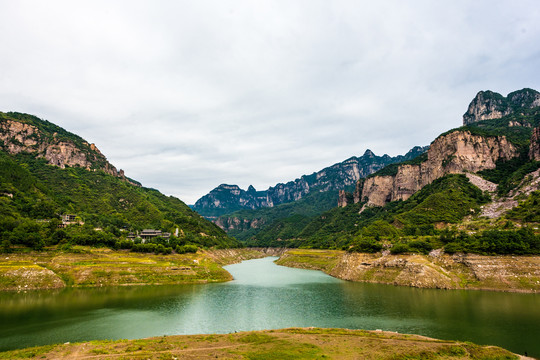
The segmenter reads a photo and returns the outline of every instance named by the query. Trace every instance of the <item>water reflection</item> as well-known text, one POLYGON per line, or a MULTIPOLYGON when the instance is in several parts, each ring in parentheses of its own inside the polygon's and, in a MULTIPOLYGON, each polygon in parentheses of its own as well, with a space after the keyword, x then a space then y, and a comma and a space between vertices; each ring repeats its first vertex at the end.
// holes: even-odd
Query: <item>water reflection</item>
POLYGON ((445 339, 457 339, 502 346, 517 352, 540 356, 539 332, 540 312, 537 295, 466 291, 425 290, 403 287, 346 282, 328 276, 320 272, 282 267, 274 264, 270 258, 249 261, 226 267, 235 277, 234 281, 222 284, 84 289, 72 289, 0 294, 0 350, 51 343, 97 339, 137 338, 162 335, 209 333, 225 333, 244 330, 267 329, 299 326, 338 327, 364 329, 379 329, 419 334, 445 339))

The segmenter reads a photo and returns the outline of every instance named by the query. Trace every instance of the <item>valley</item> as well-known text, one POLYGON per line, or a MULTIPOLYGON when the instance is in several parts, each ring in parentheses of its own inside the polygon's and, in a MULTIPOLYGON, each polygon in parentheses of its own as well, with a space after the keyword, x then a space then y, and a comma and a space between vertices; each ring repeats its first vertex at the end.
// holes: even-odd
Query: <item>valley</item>
MULTIPOLYGON (((0 353, 4 356, 116 357, 131 350, 133 357, 147 357, 149 351, 164 355, 186 355, 178 345, 181 341, 195 357, 221 355, 223 349, 234 358, 265 356, 281 351, 294 357, 333 356, 348 358, 352 351, 377 358, 383 346, 385 356, 393 356, 386 344, 390 343, 400 355, 463 358, 515 357, 503 349, 428 339, 434 343, 418 353, 419 337, 389 333, 309 328, 280 329, 294 326, 347 327, 417 332, 444 339, 461 333, 461 326, 448 320, 457 317, 454 306, 492 316, 484 310, 506 307, 500 321, 522 317, 521 310, 531 309, 540 288, 540 93, 528 88, 504 96, 490 92, 479 92, 463 117, 463 126, 441 134, 427 147, 416 147, 401 157, 377 156, 372 151, 264 191, 222 184, 190 208, 181 200, 146 187, 109 163, 95 145, 49 122, 24 113, 0 113, 0 234, 1 240, 0 289, 4 304, 18 311, 3 314, 20 332, 18 336, 4 333, 5 349, 18 348, 26 335, 38 344, 52 344, 44 334, 28 335, 25 328, 61 319, 55 336, 72 336, 70 329, 90 319, 89 330, 73 340, 103 339, 104 333, 91 319, 102 318, 105 304, 114 304, 115 318, 124 319, 124 304, 132 304, 133 328, 111 328, 110 339, 132 332, 137 339, 160 334, 228 333, 232 334, 166 338, 159 350, 155 339, 59 345, 0 353), (376 294, 392 300, 401 295, 408 322, 402 323, 390 313, 387 320, 358 313, 358 302, 376 294), (429 298, 447 302, 447 310, 432 308, 441 318, 433 324, 428 316, 415 328, 416 302, 432 309, 429 298), (237 312, 234 319, 213 321, 207 311, 219 320, 232 308, 247 309, 255 303, 270 302, 274 310, 267 314, 264 307, 247 317, 237 312), (79 300, 62 316, 54 303, 76 293, 79 300), (21 315, 30 308, 38 314, 44 306, 44 318, 35 323, 21 315), (465 290, 484 305, 460 303, 460 292, 465 290), (230 265, 246 260, 256 261, 241 263, 244 273, 238 279, 230 265), (289 316, 276 322, 273 315, 284 311, 283 305, 292 307, 289 316), (383 335, 382 341, 369 345, 359 338, 383 335), (233 334, 229 324, 237 322, 244 333, 233 334), (172 298, 183 311, 169 314, 172 298), (288 268, 270 266, 268 256, 278 257, 275 262, 288 268), (348 345, 338 350, 332 344, 338 340, 348 345), (214 348, 205 341, 209 339, 222 345, 214 348), (300 269, 325 272, 294 273, 300 269), (261 260, 263 268, 249 267, 261 260), (250 290, 238 298, 237 291, 250 290)), ((503 325, 495 343, 519 351, 525 346, 537 351, 530 341, 516 338, 507 344, 503 325)), ((473 331, 462 336, 468 340, 491 343, 473 331)), ((526 316, 522 322, 511 323, 513 327, 531 327, 526 316)), ((483 324, 484 320, 472 321, 467 326, 472 329, 483 324)), ((381 311, 391 310, 397 305, 389 300, 381 311)))

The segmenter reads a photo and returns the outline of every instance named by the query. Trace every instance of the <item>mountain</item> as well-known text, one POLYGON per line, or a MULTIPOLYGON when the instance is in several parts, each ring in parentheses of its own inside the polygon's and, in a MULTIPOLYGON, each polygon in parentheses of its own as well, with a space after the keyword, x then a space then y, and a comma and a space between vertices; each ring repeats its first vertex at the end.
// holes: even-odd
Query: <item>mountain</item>
MULTIPOLYGON (((222 230, 193 211, 179 199, 161 194, 158 190, 142 187, 140 183, 126 177, 124 171, 116 169, 94 145, 52 123, 27 114, 0 113, 0 239, 17 243, 29 229, 45 238, 57 232, 56 227, 38 224, 55 224, 60 221, 60 215, 73 214, 85 225, 80 232, 95 238, 106 237, 114 233, 117 238, 124 238, 128 234, 119 230, 139 231, 146 228, 159 229, 165 232, 174 232, 178 229, 179 237, 201 246, 237 246, 237 242, 225 234, 222 230), (96 234, 94 228, 109 229, 96 234)), ((73 237, 81 235, 74 229, 73 237)), ((115 241, 107 238, 108 244, 115 241)), ((62 233, 55 236, 66 236, 62 233)))
POLYGON ((468 125, 483 120, 498 119, 508 115, 518 113, 526 109, 531 109, 540 106, 540 93, 532 89, 524 88, 524 89, 512 92, 505 97, 498 93, 490 91, 480 91, 471 102, 468 107, 467 111, 463 116, 463 125, 468 125))
POLYGON ((352 157, 340 163, 335 164, 311 175, 304 175, 297 179, 284 184, 280 183, 264 191, 257 191, 250 185, 247 191, 240 188, 236 185, 221 184, 209 193, 198 200, 192 208, 199 213, 209 219, 215 219, 222 215, 245 209, 255 210, 261 208, 270 208, 282 204, 296 201, 314 191, 323 192, 341 189, 354 184, 358 180, 390 164, 412 159, 425 152, 427 148, 417 146, 404 155, 393 157, 387 155, 377 156, 369 149, 360 157, 352 157))
POLYGON ((497 161, 507 161, 518 156, 519 152, 517 146, 508 141, 505 136, 489 137, 474 134, 467 130, 458 130, 438 137, 430 146, 425 160, 416 164, 406 163, 388 168, 365 179, 354 195, 354 202, 365 202, 365 206, 383 206, 389 202, 400 200, 406 200, 419 190, 435 180, 448 174, 470 172, 475 173, 482 170, 495 168, 497 161))
POLYGON ((310 219, 302 219, 300 226, 292 226, 289 220, 278 220, 245 240, 247 245, 256 246, 339 248, 357 251, 379 251, 385 247, 394 251, 427 251, 433 248, 443 247, 449 252, 461 250, 484 253, 540 253, 540 237, 530 229, 519 230, 515 222, 520 222, 519 227, 536 222, 540 211, 537 191, 540 184, 540 107, 528 107, 535 104, 534 90, 527 89, 509 94, 507 101, 516 102, 519 97, 526 106, 500 117, 500 108, 489 107, 493 97, 476 98, 473 102, 477 108, 492 109, 482 114, 489 119, 473 122, 440 135, 431 143, 427 152, 413 160, 390 165, 357 182, 353 193, 339 192, 339 206, 310 219), (467 233, 459 230, 470 229, 467 233))
POLYGON ((31 115, 11 112, 6 114, 0 112, 0 143, 2 150, 10 154, 31 153, 36 157, 45 159, 48 164, 63 168, 76 166, 94 171, 99 170, 113 176, 118 177, 140 187, 140 184, 125 177, 123 169, 119 171, 108 162, 106 158, 94 144, 90 144, 83 139, 47 121, 31 115))

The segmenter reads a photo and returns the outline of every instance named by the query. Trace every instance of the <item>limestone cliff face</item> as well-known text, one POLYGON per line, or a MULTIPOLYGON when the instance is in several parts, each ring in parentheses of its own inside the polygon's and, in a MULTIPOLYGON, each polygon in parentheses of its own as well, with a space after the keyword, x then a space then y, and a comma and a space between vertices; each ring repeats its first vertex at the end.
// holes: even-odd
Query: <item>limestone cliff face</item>
POLYGON ((482 170, 495 168, 497 160, 501 159, 508 160, 518 156, 518 149, 503 136, 495 137, 485 137, 472 134, 468 131, 457 131, 438 137, 431 145, 427 154, 427 160, 419 164, 407 164, 399 165, 394 175, 375 176, 365 179, 361 192, 355 192, 355 203, 366 201, 368 206, 384 206, 387 202, 407 199, 423 187, 441 177, 452 173, 477 172, 482 170))
POLYGON ((480 91, 469 105, 467 112, 463 116, 463 124, 466 125, 483 120, 498 119, 508 115, 519 111, 523 109, 528 109, 540 106, 540 93, 535 90, 526 88, 510 93, 506 98, 498 93, 490 91, 480 91))
POLYGON ((235 230, 240 230, 257 229, 261 227, 267 223, 262 219, 249 219, 241 218, 234 216, 230 217, 219 217, 213 222, 222 229, 226 231, 235 230))
POLYGON ((531 160, 540 161, 540 128, 535 128, 532 133, 530 146, 529 151, 529 157, 531 160))
MULTIPOLYGON (((214 189, 208 194, 200 198, 192 208, 208 219, 215 219, 221 215, 228 214, 238 210, 245 209, 252 210, 260 208, 271 207, 301 199, 313 191, 323 191, 338 190, 356 183, 356 181, 369 175, 389 164, 412 159, 426 151, 427 147, 415 147, 405 155, 391 157, 387 155, 378 156, 368 149, 361 157, 352 157, 340 163, 335 164, 310 175, 304 175, 297 179, 286 183, 280 183, 263 191, 256 191, 254 187, 250 186, 247 191, 240 188, 236 185, 229 185, 223 184, 214 189)), ((228 219, 222 219, 216 223, 226 229, 237 228, 228 219)), ((352 198, 347 194, 348 201, 352 202, 352 198)))
POLYGON ((0 119, 0 148, 11 154, 28 153, 34 154, 37 158, 45 158, 50 165, 57 166, 61 168, 78 166, 90 170, 101 170, 109 174, 123 179, 137 185, 126 178, 123 171, 118 172, 116 168, 108 162, 106 158, 97 148, 94 144, 89 144, 81 139, 78 144, 55 133, 50 134, 41 130, 36 126, 3 115, 0 119))

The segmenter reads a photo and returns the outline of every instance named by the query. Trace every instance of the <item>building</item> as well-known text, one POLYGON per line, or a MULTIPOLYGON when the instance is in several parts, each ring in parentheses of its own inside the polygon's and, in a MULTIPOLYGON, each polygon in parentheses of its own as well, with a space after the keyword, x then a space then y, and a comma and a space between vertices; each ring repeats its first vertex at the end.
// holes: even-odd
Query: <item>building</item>
POLYGON ((61 215, 62 223, 63 224, 59 225, 60 228, 64 228, 69 225, 76 224, 80 225, 84 225, 84 223, 77 215, 71 214, 63 214, 65 215, 61 215))
POLYGON ((137 236, 143 239, 143 243, 147 241, 147 240, 151 240, 157 237, 160 237, 164 239, 168 242, 171 235, 172 234, 167 232, 163 232, 160 230, 149 229, 145 229, 137 236))

